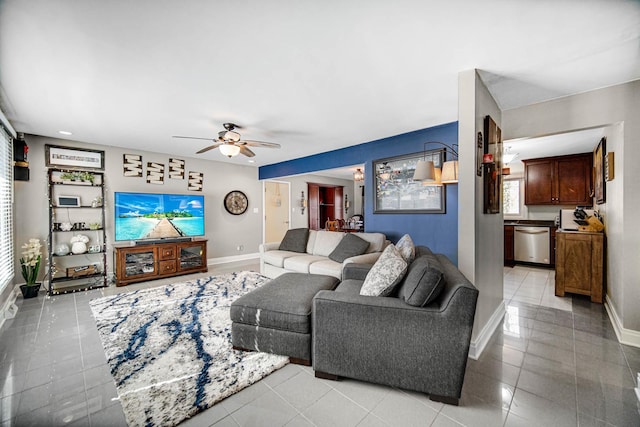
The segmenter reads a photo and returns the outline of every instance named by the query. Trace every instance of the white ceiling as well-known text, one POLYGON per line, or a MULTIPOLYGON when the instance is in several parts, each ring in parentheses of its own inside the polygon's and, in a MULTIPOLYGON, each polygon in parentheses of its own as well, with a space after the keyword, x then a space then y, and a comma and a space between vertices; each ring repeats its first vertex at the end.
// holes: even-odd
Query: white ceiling
MULTIPOLYGON (((243 126, 242 138, 281 143, 282 149, 255 148, 257 166, 318 153, 457 120, 457 79, 460 71, 476 68, 503 110, 640 78, 640 2, 632 0, 548 1, 531 0, 355 1, 347 2, 299 0, 255 1, 86 0, 81 2, 57 0, 0 0, 0 107, 18 131, 54 137, 63 129, 74 133, 67 139, 192 157, 207 141, 171 139, 172 134, 213 138, 228 120, 243 126)), ((247 164, 245 156, 227 159, 214 149, 201 158, 247 164)))

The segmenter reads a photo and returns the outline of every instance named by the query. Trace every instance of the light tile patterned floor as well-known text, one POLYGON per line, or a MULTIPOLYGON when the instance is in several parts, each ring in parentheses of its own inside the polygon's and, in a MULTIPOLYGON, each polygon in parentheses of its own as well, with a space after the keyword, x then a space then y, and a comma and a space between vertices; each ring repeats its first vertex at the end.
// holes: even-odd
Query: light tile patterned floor
MULTIPOLYGON (((503 330, 497 331, 480 359, 469 360, 461 402, 458 407, 434 403, 422 394, 351 380, 329 381, 316 379, 311 368, 289 365, 182 424, 186 426, 410 426, 548 426, 639 426, 640 418, 633 390, 636 372, 640 371, 640 349, 619 344, 602 305, 592 304, 584 297, 556 298, 553 294, 553 271, 519 266, 505 269, 504 292, 507 309, 503 330)), ((195 276, 184 277, 46 298, 43 294, 33 300, 17 300, 20 309, 16 318, 7 322, 0 332, 0 410, 2 427, 35 425, 120 426, 125 423, 88 304, 88 300, 104 295, 188 279, 195 276)), ((209 275, 258 267, 254 262, 210 268, 209 275)))

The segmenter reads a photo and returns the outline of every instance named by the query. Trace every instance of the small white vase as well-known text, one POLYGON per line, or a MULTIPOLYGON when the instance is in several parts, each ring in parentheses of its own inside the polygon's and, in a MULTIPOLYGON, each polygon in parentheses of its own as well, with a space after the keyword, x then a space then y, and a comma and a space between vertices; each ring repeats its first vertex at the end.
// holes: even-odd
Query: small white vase
POLYGON ((72 253, 77 254, 81 254, 86 252, 87 251, 87 247, 85 243, 83 242, 74 242, 71 249, 72 253))

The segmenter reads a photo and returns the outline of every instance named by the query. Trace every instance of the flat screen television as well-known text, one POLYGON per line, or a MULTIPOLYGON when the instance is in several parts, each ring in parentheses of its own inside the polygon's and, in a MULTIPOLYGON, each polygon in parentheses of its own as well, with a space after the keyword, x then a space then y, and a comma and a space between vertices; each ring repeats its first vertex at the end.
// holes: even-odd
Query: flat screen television
POLYGON ((187 237, 204 236, 204 199, 203 195, 115 192, 115 241, 132 240, 182 238, 187 237))

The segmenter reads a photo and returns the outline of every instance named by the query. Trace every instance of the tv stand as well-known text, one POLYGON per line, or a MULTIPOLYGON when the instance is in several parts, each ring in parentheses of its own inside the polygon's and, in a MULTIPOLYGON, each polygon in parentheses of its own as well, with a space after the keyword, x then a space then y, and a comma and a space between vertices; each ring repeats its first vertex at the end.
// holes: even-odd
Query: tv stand
POLYGON ((138 242, 134 245, 114 245, 114 258, 116 282, 116 286, 124 286, 132 283, 193 273, 208 271, 206 251, 207 239, 194 240, 187 238, 189 240, 167 239, 159 241, 150 241, 138 242))

